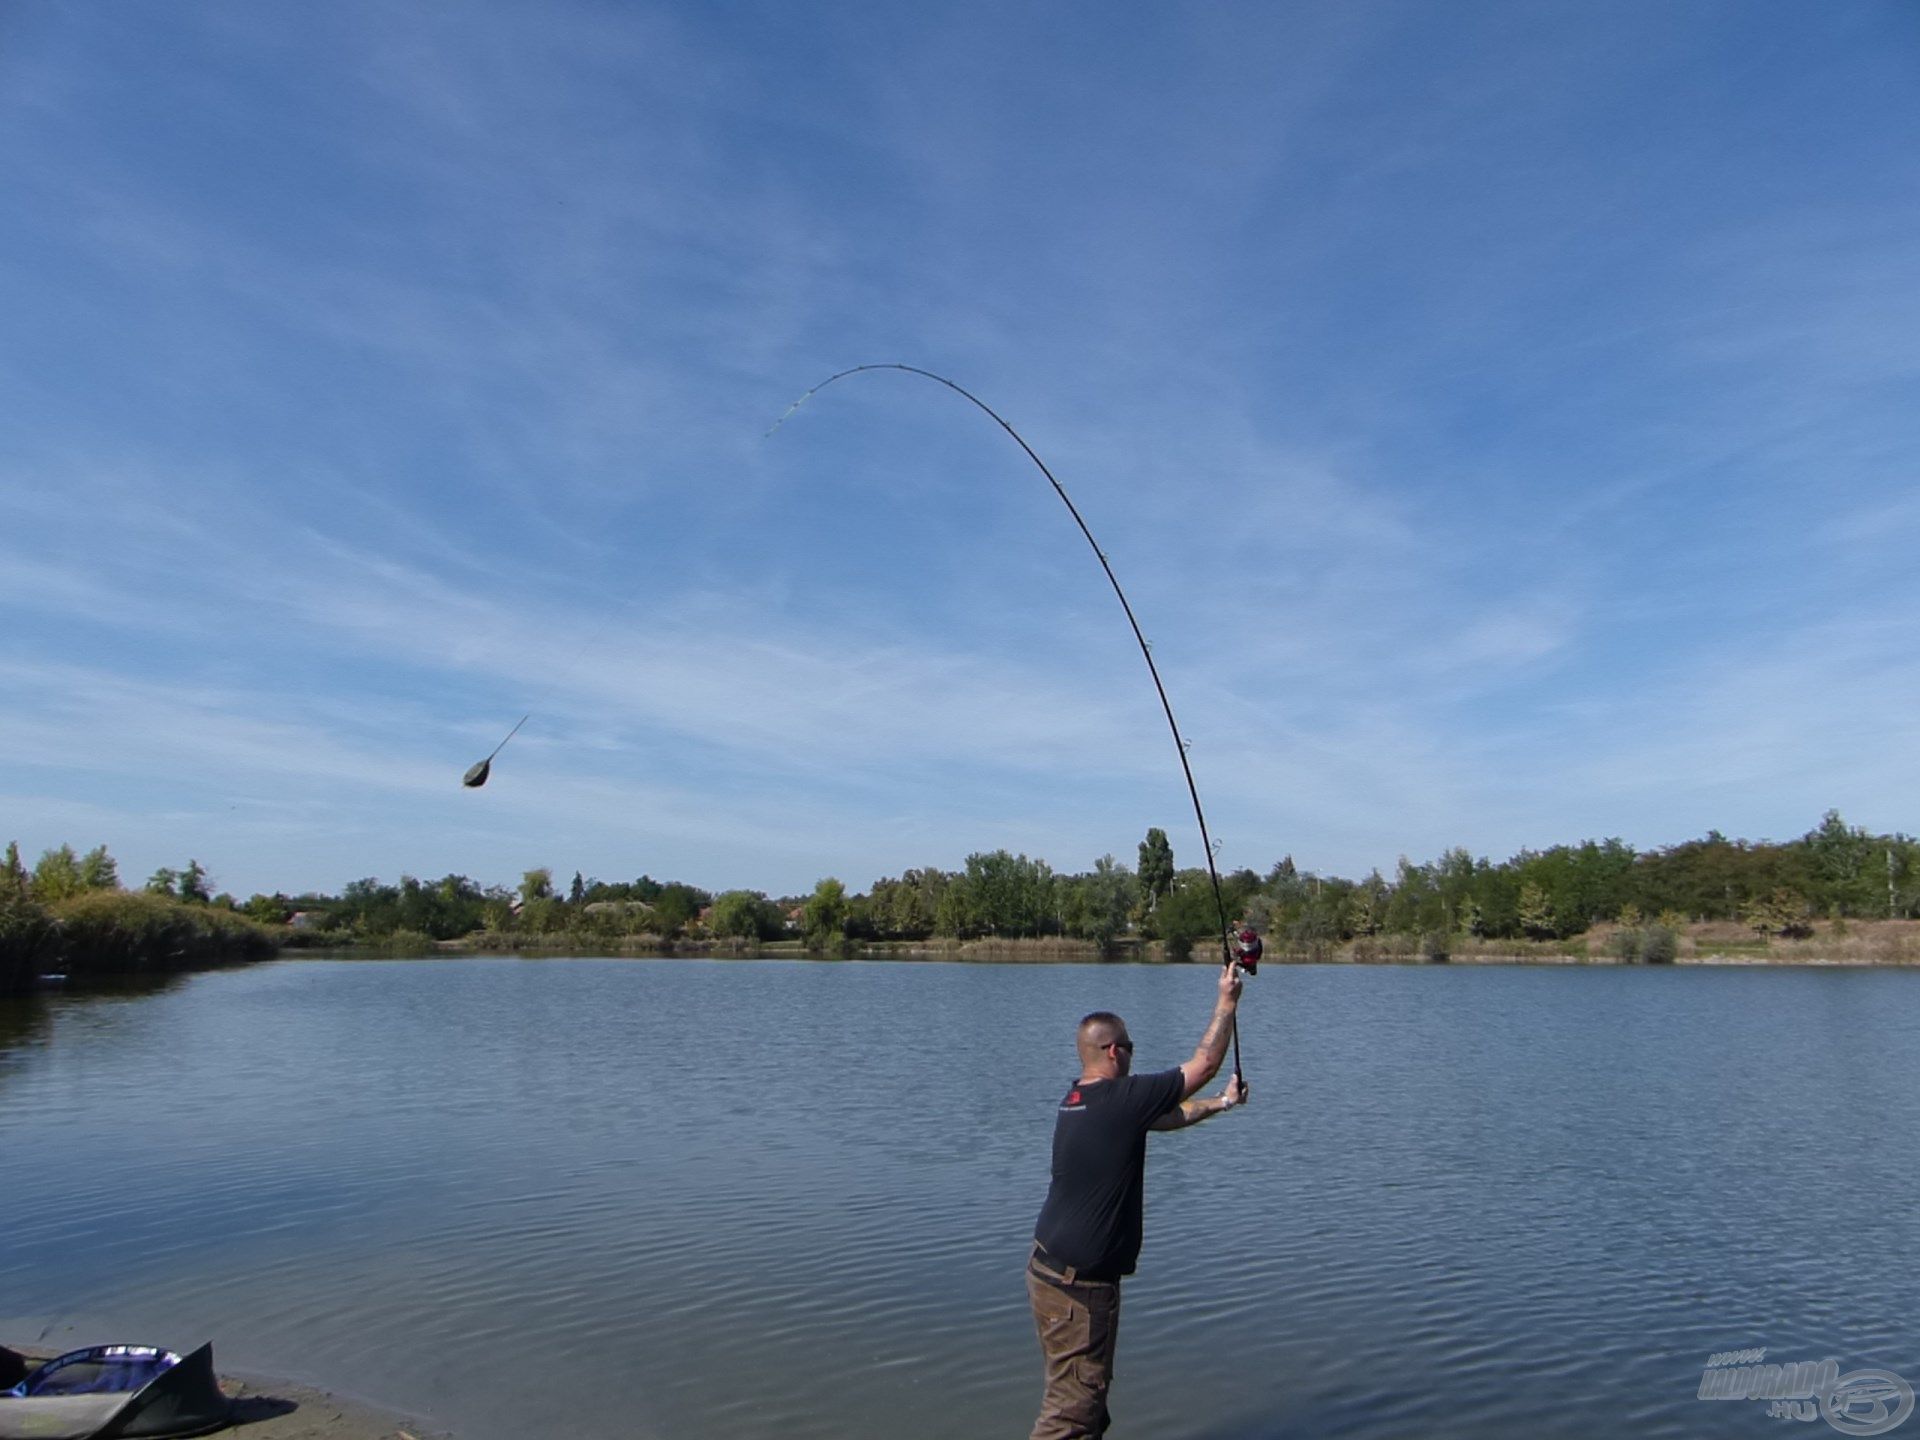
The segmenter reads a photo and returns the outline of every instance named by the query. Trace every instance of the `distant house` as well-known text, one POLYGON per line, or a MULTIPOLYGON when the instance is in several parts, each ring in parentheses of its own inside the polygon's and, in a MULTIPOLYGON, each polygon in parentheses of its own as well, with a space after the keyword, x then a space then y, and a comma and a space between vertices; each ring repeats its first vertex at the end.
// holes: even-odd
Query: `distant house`
POLYGON ((296 911, 289 918, 287 922, 290 929, 298 931, 317 929, 322 925, 326 917, 319 912, 305 911, 296 911))
POLYGON ((785 919, 785 929, 789 931, 800 931, 804 929, 805 917, 805 904, 796 904, 787 911, 785 919))

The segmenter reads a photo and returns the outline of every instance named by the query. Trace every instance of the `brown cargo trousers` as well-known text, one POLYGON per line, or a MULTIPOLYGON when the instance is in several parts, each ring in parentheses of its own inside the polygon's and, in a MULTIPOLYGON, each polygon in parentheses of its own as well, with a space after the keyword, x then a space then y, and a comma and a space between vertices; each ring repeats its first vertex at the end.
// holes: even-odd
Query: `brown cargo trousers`
POLYGON ((1042 1408, 1029 1440, 1098 1440, 1110 1426, 1107 1397, 1112 1378, 1120 1303, 1120 1282, 1080 1280, 1071 1267, 1058 1267, 1036 1248, 1027 1269, 1027 1285, 1046 1370, 1042 1408))

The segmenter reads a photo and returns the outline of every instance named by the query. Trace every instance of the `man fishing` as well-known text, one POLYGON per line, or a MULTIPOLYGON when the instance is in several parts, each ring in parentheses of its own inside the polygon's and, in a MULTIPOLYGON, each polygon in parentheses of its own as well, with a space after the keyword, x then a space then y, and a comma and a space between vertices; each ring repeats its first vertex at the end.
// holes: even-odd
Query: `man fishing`
POLYGON ((1134 1043, 1123 1020, 1110 1012, 1096 1011, 1081 1020, 1076 1034, 1080 1073, 1058 1107, 1053 1141, 1051 1186, 1036 1224, 1035 1241, 1027 1272, 1028 1291, 1046 1367, 1045 1394, 1030 1440, 1070 1440, 1103 1436, 1109 1425, 1107 1402, 1116 1344, 1121 1278, 1133 1272, 1142 1241, 1143 1179, 1147 1131, 1181 1129, 1230 1109, 1248 1098, 1244 1080, 1236 1073, 1217 1097, 1194 1098, 1225 1061, 1242 985, 1237 962, 1223 965, 1213 1014, 1193 1056, 1178 1068, 1142 1077, 1130 1074, 1134 1043))
MULTIPOLYGON (((1047 1392, 1032 1440, 1068 1440, 1105 1434, 1121 1276, 1132 1273, 1141 1241, 1142 1186, 1146 1130, 1181 1128, 1227 1110, 1247 1097, 1236 1054, 1234 1079, 1219 1096, 1204 1101, 1191 1098, 1220 1068, 1233 1033, 1242 964, 1251 975, 1259 957, 1257 934, 1251 947, 1226 953, 1215 1014, 1194 1057, 1178 1069, 1147 1078, 1130 1076, 1132 1041, 1119 1017, 1100 1011, 1082 1020, 1077 1039, 1082 1073, 1058 1109, 1050 1192, 1039 1219, 1028 1284, 1047 1368, 1047 1392)), ((1199 792, 1175 716, 1152 653, 1106 553, 1056 475, 1007 420, 960 384, 919 366, 891 362, 853 366, 829 376, 793 402, 787 416, 825 388, 851 376, 884 370, 918 376, 960 395, 1004 430, 1046 478, 1090 547, 1124 611, 1164 711, 1193 806, 1224 939, 1228 919, 1199 792)))

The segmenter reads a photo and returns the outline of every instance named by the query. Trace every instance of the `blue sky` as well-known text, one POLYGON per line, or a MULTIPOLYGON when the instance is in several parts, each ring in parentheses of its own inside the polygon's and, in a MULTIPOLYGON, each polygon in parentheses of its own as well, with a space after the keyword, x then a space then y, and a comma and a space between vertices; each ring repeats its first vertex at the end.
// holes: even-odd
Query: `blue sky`
POLYGON ((899 375, 856 376, 763 433, 805 388, 846 365, 899 360, 951 374, 1018 426, 1082 505, 1155 643, 1226 864, 1357 873, 1459 844, 1486 855, 1611 834, 1648 848, 1705 832, 1785 839, 1834 806, 1871 828, 1920 830, 1920 8, 1904 3, 760 5, 0 4, 0 840, 111 846, 130 880, 193 855, 238 894, 454 871, 505 882, 531 866, 797 892, 828 873, 854 884, 1003 844, 1075 870, 1163 825, 1184 864, 1201 858, 1172 746, 1122 615, 1063 508, 1003 434, 939 386, 899 375), (534 715, 479 793, 457 780, 525 711, 534 715))

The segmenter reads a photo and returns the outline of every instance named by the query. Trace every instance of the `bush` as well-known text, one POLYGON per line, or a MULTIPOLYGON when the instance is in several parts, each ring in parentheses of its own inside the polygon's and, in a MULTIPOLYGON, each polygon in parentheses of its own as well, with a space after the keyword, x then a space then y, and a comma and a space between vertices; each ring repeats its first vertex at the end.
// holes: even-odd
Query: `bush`
POLYGON ((60 946, 59 927, 50 913, 43 907, 27 897, 23 890, 0 877, 0 994, 21 992, 31 987, 38 974, 56 964, 60 946))
POLYGON ((271 931, 235 913, 203 905, 188 904, 160 895, 96 890, 65 900, 53 909, 61 930, 64 969, 73 976, 164 971, 203 961, 234 961, 269 957, 277 948, 277 938, 271 931))
POLYGON ((1642 930, 1636 927, 1624 927, 1612 933, 1607 942, 1607 952, 1615 958, 1627 963, 1635 963, 1643 958, 1644 935, 1642 930))
POLYGON ((1191 962, 1196 942, 1219 935, 1219 914, 1209 887, 1188 879, 1162 897, 1151 918, 1152 930, 1163 942, 1165 959, 1171 963, 1191 962))
POLYGON ((709 923, 710 928, 716 935, 740 939, 762 941, 778 939, 784 933, 784 917, 778 907, 757 891, 735 890, 723 893, 714 900, 709 923))
POLYGON ((424 932, 403 927, 396 929, 369 943, 368 948, 395 955, 421 955, 437 953, 437 946, 433 936, 424 932))
POLYGON ((1388 933, 1378 937, 1379 958, 1392 962, 1412 960, 1419 951, 1419 937, 1406 933, 1388 933))
POLYGON ((1642 933, 1641 959, 1647 964, 1672 964, 1676 959, 1678 947, 1678 937, 1674 930, 1663 926, 1651 926, 1642 933))
POLYGON ((1304 955, 1312 963, 1325 963, 1330 959, 1340 937, 1333 925, 1323 916, 1308 914, 1286 925, 1282 930, 1280 947, 1284 953, 1304 955))
POLYGON ((1786 887, 1779 887, 1768 894, 1751 900, 1746 907, 1744 917, 1751 928, 1770 938, 1801 939, 1812 935, 1806 901, 1796 892, 1786 887))
POLYGON ((1445 931, 1433 930, 1422 935, 1420 943, 1420 952, 1423 959, 1429 963, 1448 963, 1451 954, 1450 937, 1445 931))

